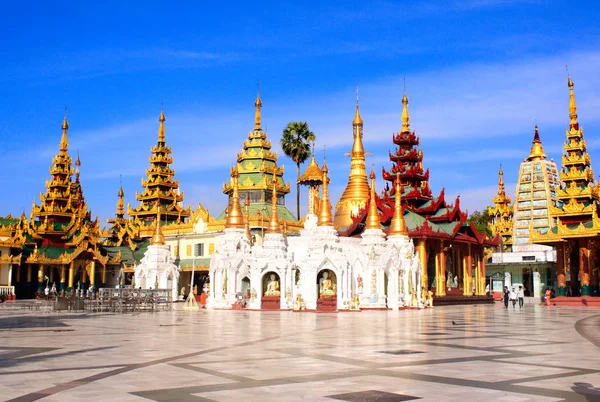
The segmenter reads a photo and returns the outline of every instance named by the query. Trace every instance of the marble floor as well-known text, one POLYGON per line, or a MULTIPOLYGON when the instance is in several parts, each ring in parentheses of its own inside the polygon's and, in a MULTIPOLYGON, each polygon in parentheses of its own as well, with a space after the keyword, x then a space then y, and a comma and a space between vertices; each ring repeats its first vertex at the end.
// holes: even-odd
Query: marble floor
POLYGON ((0 306, 0 400, 21 401, 241 401, 524 401, 600 401, 600 310, 577 307, 545 307, 533 305, 507 310, 501 305, 453 306, 424 310, 315 313, 232 311, 174 311, 119 314, 92 314, 21 310, 6 304, 0 306))

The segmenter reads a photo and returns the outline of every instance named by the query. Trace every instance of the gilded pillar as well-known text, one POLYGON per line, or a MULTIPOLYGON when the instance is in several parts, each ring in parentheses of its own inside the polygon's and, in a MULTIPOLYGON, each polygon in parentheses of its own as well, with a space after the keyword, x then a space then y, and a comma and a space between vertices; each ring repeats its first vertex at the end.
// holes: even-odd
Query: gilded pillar
POLYGON ((39 292, 42 296, 43 295, 44 285, 44 266, 41 264, 39 264, 38 267, 38 294, 39 292))
POLYGON ((30 263, 28 263, 26 267, 26 281, 28 282, 32 282, 32 268, 30 263))
MULTIPOLYGON (((87 269, 84 265, 81 269, 80 282, 83 284, 87 284, 87 269)), ((83 287, 82 288, 83 290, 83 287)))
POLYGON ((428 273, 428 268, 427 264, 428 258, 426 248, 426 239, 417 239, 417 250, 419 257, 421 265, 421 286, 429 290, 428 273))
POLYGON ((21 265, 19 264, 18 263, 17 267, 15 279, 17 283, 20 283, 21 281, 21 265))
POLYGON ((8 266, 8 271, 7 286, 12 286, 12 272, 14 267, 12 263, 11 265, 10 262, 8 266))
POLYGON ((107 269, 105 265, 102 266, 101 275, 101 285, 104 286, 105 286, 106 282, 107 269))
POLYGON ((565 263, 565 242, 561 242, 556 245, 557 262, 556 267, 557 272, 556 272, 558 287, 558 296, 566 296, 567 292, 566 286, 565 263))
MULTIPOLYGON (((589 260, 590 254, 589 250, 587 246, 587 239, 580 239, 580 243, 579 256, 580 260, 579 269, 579 274, 581 290, 581 296, 590 296, 590 271, 589 260)), ((576 291, 578 289, 572 289, 572 291, 576 291)), ((573 284, 573 277, 571 281, 573 284)), ((577 293, 571 293, 574 295, 577 293)))
POLYGON ((478 264, 478 268, 479 276, 478 280, 479 290, 479 295, 486 295, 485 289, 486 287, 486 282, 485 249, 482 245, 477 253, 479 261, 478 264))
POLYGON ((598 251, 599 249, 597 240, 590 240, 589 243, 590 258, 589 259, 590 263, 589 268, 590 266, 590 279, 591 295, 598 295, 598 289, 599 279, 598 275, 599 271, 598 266, 598 251))
POLYGON ((74 261, 72 261, 69 266, 68 279, 68 288, 73 288, 74 274, 74 261))
POLYGON ((49 278, 49 282, 52 283, 54 282, 54 267, 51 266, 50 265, 48 274, 49 278))
POLYGON ((472 269, 472 253, 471 244, 467 244, 467 251, 465 254, 463 259, 464 263, 464 269, 463 271, 464 277, 463 284, 464 282, 463 296, 473 296, 472 269))
POLYGON ((95 260, 92 260, 90 265, 90 269, 89 278, 90 278, 89 282, 90 286, 95 285, 95 260))
POLYGON ((63 265, 59 268, 60 270, 60 276, 59 291, 61 291, 65 289, 66 279, 66 269, 64 265, 63 265))
POLYGON ((444 249, 444 245, 443 241, 440 241, 440 245, 438 253, 438 257, 436 260, 436 276, 437 280, 436 287, 436 296, 446 296, 446 290, 445 288, 446 284, 446 258, 444 249))

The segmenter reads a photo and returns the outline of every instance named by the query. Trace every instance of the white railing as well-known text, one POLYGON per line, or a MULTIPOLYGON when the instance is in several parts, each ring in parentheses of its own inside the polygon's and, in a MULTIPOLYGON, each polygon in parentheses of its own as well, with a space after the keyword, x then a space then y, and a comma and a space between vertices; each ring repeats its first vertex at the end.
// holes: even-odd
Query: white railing
POLYGON ((9 296, 10 295, 15 295, 15 290, 14 286, 0 286, 0 295, 5 295, 9 296))

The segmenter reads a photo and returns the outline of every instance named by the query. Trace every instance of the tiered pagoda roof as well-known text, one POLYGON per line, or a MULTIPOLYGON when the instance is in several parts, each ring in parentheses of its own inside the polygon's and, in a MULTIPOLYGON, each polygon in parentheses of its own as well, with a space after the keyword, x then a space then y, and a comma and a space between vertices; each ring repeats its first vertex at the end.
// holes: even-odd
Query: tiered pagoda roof
POLYGON ((504 182, 502 166, 500 166, 498 184, 498 194, 492 199, 494 206, 488 207, 488 215, 493 218, 489 225, 492 232, 493 236, 499 235, 501 237, 502 245, 506 247, 512 244, 513 212, 513 208, 511 205, 511 198, 505 191, 505 184, 504 182))
POLYGON ((144 191, 140 194, 136 192, 136 199, 141 203, 133 210, 128 204, 128 215, 147 224, 153 223, 157 215, 157 209, 160 205, 162 218, 166 223, 183 222, 191 215, 191 208, 184 209, 181 205, 184 198, 184 194, 179 192, 179 181, 174 180, 175 171, 170 166, 173 162, 172 151, 172 147, 167 147, 165 139, 165 118, 164 111, 161 110, 159 121, 158 140, 157 144, 151 148, 151 155, 149 159, 151 165, 146 171, 146 178, 141 180, 144 191))
POLYGON ((569 99, 570 123, 566 133, 567 140, 564 144, 564 153, 562 157, 562 165, 560 173, 560 188, 556 190, 557 206, 550 206, 550 214, 555 223, 546 234, 542 234, 537 231, 531 231, 530 236, 531 242, 540 243, 553 243, 567 238, 586 237, 593 237, 600 233, 600 219, 598 213, 598 205, 600 197, 600 188, 594 181, 594 176, 589 155, 586 148, 586 142, 583 136, 583 128, 579 126, 573 82, 569 76, 568 83, 570 95, 569 99))
MULTIPOLYGON (((237 181, 239 199, 243 202, 249 198, 249 213, 250 225, 267 227, 270 221, 272 189, 274 181, 278 201, 277 210, 279 221, 289 226, 291 230, 301 229, 297 220, 284 204, 285 197, 290 191, 290 183, 285 183, 283 177, 285 167, 277 165, 278 154, 271 151, 271 142, 267 138, 267 133, 261 128, 261 114, 262 102, 258 91, 255 103, 255 122, 254 129, 248 133, 248 137, 244 143, 242 151, 238 153, 236 163, 231 172, 235 171, 238 176, 235 180, 232 175, 229 181, 223 185, 223 191, 229 198, 228 206, 232 205, 234 181, 237 181)), ((216 220, 226 220, 226 210, 216 220)))
MULTIPOLYGON (((463 242, 490 245, 497 243, 486 238, 485 233, 479 233, 472 223, 467 222, 467 214, 460 209, 460 197, 456 198, 454 205, 446 202, 443 188, 438 197, 433 197, 429 185, 429 170, 425 171, 422 164, 423 154, 421 150, 417 148, 419 144, 419 138, 410 128, 410 119, 408 111, 408 99, 405 93, 403 97, 402 126, 401 131, 393 136, 393 141, 397 147, 395 151, 389 153, 390 160, 393 164, 389 171, 383 168, 383 178, 387 181, 391 182, 381 196, 375 197, 380 216, 380 221, 385 232, 389 232, 395 209, 396 180, 398 177, 401 191, 402 208, 407 229, 411 238, 429 238, 450 239, 463 242)), ((337 229, 341 236, 358 236, 365 229, 365 222, 368 212, 368 207, 362 209, 352 217, 352 223, 346 227, 337 229)))

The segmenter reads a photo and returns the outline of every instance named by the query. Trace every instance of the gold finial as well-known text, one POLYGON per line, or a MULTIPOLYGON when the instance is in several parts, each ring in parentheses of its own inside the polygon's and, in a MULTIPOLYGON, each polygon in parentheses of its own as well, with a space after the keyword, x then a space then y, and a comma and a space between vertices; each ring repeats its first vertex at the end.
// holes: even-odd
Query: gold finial
POLYGON ((258 81, 257 85, 258 89, 257 90, 257 95, 256 100, 254 105, 256 110, 255 111, 255 125, 254 130, 257 131, 262 131, 261 124, 261 112, 260 110, 262 106, 262 104, 260 96, 260 84, 258 81))
POLYGON ((370 174, 371 182, 370 196, 369 207, 369 211, 366 220, 366 229, 381 229, 380 220, 378 211, 376 203, 375 190, 375 181, 376 175, 375 177, 374 165, 370 174))
POLYGON ((124 208, 124 192, 122 186, 122 174, 120 177, 120 189, 118 193, 117 211, 116 215, 119 219, 120 218, 124 217, 125 213, 124 208))
POLYGON ((537 123, 534 130, 534 135, 533 144, 531 149, 530 154, 527 160, 530 161, 542 160, 546 158, 546 154, 544 152, 543 147, 539 135, 537 123))
POLYGON ((331 208, 331 204, 329 199, 328 188, 328 184, 329 180, 328 175, 328 169, 326 163, 326 159, 324 158, 323 166, 322 170, 323 174, 323 191, 320 208, 318 222, 318 226, 333 226, 333 222, 331 208))
MULTIPOLYGON (((577 110, 574 92, 574 84, 569 74, 568 77, 568 83, 570 95, 569 96, 569 108, 570 114, 569 116, 571 120, 570 125, 573 128, 577 129, 578 127, 577 114, 577 110)), ((567 70, 568 72, 568 67, 567 70)))
POLYGON ((232 169, 231 174, 231 178, 233 182, 233 190, 231 204, 231 208, 228 213, 225 228, 244 229, 244 223, 239 200, 239 183, 238 185, 239 174, 237 166, 232 169))
POLYGON ((158 137, 159 135, 158 142, 165 142, 165 132, 164 123, 166 120, 164 113, 164 109, 161 109, 161 111, 159 119, 160 125, 159 123, 158 137))
POLYGON ((363 125, 363 120, 361 117, 359 107, 359 94, 358 85, 356 88, 356 107, 355 116, 353 120, 353 126, 363 125))
POLYGON ((402 123, 402 128, 401 132, 410 132, 410 127, 409 129, 410 124, 409 121, 410 119, 408 109, 408 99, 405 91, 404 90, 404 94, 402 99, 403 109, 401 117, 402 123))
POLYGON ((66 153, 68 150, 68 141, 67 132, 69 128, 67 117, 68 106, 65 106, 65 112, 64 119, 62 125, 62 135, 60 143, 60 149, 61 153, 66 153))
POLYGON ((402 209, 401 202, 401 198, 402 188, 400 184, 399 174, 397 174, 395 184, 396 184, 394 214, 390 226, 388 236, 395 236, 399 235, 404 236, 408 236, 408 232, 402 209))
POLYGON ((165 245, 165 241, 164 236, 162 232, 161 225, 161 206, 158 200, 156 202, 157 212, 155 229, 154 234, 151 241, 151 245, 165 245))
POLYGON ((271 215, 268 230, 267 228, 267 233, 281 233, 280 227, 278 219, 277 202, 277 195, 276 188, 277 178, 274 174, 272 184, 273 184, 272 191, 272 198, 271 215))
POLYGON ((498 185, 499 187, 499 195, 504 195, 505 193, 504 182, 503 175, 502 164, 500 164, 499 175, 498 185))

